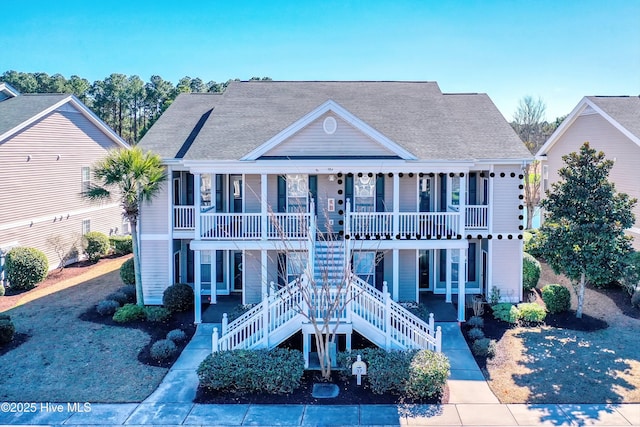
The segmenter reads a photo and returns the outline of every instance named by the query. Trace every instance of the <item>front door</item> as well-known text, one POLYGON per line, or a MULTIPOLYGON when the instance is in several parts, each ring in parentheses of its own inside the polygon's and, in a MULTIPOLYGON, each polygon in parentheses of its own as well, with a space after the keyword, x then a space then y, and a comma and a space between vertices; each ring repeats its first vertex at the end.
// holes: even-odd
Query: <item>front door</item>
POLYGON ((243 285, 243 259, 241 251, 233 251, 233 264, 232 268, 233 276, 233 292, 241 292, 243 285))
POLYGON ((432 290, 431 267, 430 269, 431 261, 431 251, 427 250, 418 250, 418 266, 419 288, 419 292, 424 292, 432 290))

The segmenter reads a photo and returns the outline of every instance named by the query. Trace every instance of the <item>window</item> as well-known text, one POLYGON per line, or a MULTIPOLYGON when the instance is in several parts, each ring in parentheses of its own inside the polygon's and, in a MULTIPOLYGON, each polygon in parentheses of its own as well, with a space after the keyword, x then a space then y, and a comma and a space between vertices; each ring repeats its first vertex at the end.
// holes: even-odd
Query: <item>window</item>
POLYGON ((82 221, 82 235, 84 235, 90 232, 91 231, 90 224, 90 219, 86 219, 82 221))
POLYGON ((376 194, 375 187, 376 178, 364 175, 359 177, 354 177, 354 194, 355 212, 375 212, 375 198, 376 194))
POLYGON ((460 204, 460 177, 455 177, 451 178, 451 200, 450 202, 452 206, 459 206, 460 204))
POLYGON ((201 174, 200 186, 201 208, 205 210, 211 207, 211 201, 212 179, 211 174, 201 174))
POLYGON ((361 279, 366 282, 372 285, 374 284, 375 272, 375 263, 376 253, 367 251, 357 251, 353 253, 353 270, 356 275, 361 279))
POLYGON ((303 274, 306 268, 308 259, 308 254, 305 252, 291 252, 286 254, 287 281, 288 284, 295 280, 303 274))
POLYGON ((543 165, 542 168, 542 191, 545 192, 548 190, 549 182, 549 176, 548 165, 543 165))
POLYGON ((81 171, 82 183, 82 187, 81 185, 82 191, 83 193, 87 192, 90 188, 91 184, 91 176, 90 167, 82 167, 81 171))
POLYGON ((288 212, 302 212, 306 213, 308 209, 307 205, 308 201, 309 187, 309 176, 305 174, 291 174, 286 176, 287 198, 287 208, 288 212))
POLYGON ((201 251, 201 283, 211 283, 211 261, 212 263, 211 255, 211 251, 201 251))
POLYGON ((476 249, 477 243, 469 243, 468 253, 467 258, 468 265, 467 270, 467 280, 470 282, 475 282, 477 278, 476 277, 476 249))

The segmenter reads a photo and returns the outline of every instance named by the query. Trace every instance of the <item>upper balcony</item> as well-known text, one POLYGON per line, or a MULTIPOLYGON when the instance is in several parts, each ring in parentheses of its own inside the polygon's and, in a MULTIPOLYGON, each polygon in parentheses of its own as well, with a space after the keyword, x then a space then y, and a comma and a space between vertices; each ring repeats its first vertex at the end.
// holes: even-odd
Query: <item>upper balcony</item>
MULTIPOLYGON (((464 215, 457 211, 441 212, 345 212, 345 234, 357 239, 378 238, 404 239, 408 238, 427 239, 442 239, 463 234, 468 231, 488 231, 488 205, 471 205, 464 208, 464 215)), ((202 212, 200 216, 200 240, 263 240, 306 239, 310 230, 317 219, 311 213, 269 213, 265 215, 258 213, 214 213, 202 212)), ((195 232, 196 219, 194 206, 173 206, 173 231, 195 232)))

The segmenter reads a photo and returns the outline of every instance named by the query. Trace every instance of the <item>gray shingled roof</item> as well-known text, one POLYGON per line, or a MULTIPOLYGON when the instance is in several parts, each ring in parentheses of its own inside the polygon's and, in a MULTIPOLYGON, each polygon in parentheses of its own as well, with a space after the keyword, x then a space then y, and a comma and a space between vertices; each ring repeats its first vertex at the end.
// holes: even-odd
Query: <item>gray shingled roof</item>
POLYGON ((640 96, 589 96, 587 98, 599 107, 626 129, 640 139, 640 96))
POLYGON ((24 94, 0 102, 0 135, 1 135, 21 124, 66 98, 71 96, 64 94, 24 94))
POLYGON ((267 82, 232 82, 223 95, 180 95, 139 144, 145 148, 152 149, 165 158, 173 158, 191 135, 192 142, 183 157, 187 159, 232 160, 241 158, 328 100, 332 100, 369 125, 422 160, 507 159, 523 159, 531 156, 515 133, 486 94, 442 94, 437 84, 433 82, 267 82), (207 118, 202 116, 213 108, 213 112, 207 118))

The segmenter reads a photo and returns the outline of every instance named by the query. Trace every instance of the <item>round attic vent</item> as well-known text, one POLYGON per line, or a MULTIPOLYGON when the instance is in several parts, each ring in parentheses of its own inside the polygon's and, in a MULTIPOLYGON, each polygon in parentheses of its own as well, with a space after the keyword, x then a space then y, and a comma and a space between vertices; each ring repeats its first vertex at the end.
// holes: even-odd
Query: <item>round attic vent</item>
POLYGON ((334 134, 337 129, 337 122, 335 118, 330 116, 324 119, 323 126, 323 130, 324 130, 326 134, 334 134))

